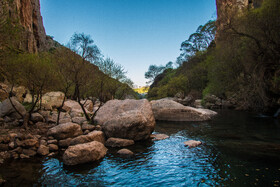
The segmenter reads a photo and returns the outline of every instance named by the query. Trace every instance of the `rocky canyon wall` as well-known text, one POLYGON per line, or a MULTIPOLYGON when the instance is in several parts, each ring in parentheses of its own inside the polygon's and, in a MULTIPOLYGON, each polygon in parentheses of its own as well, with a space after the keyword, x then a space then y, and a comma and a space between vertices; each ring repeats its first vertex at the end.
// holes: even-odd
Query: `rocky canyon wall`
POLYGON ((237 16, 243 12, 252 8, 256 8, 260 6, 263 1, 264 0, 216 0, 217 14, 217 19, 216 23, 217 27, 217 33, 216 38, 218 38, 220 32, 222 32, 226 26, 227 25, 228 25, 233 18, 237 16))
MULTIPOLYGON (((22 48, 29 52, 35 53, 37 52, 46 50, 49 46, 51 41, 47 41, 51 39, 46 34, 40 10, 40 1, 38 0, 16 0, 8 1, 6 0, 6 5, 6 6, 1 7, 7 9, 7 17, 20 24, 24 29, 22 33, 21 49, 22 48)), ((5 2, 5 0, 0 0, 4 2, 5 2)))

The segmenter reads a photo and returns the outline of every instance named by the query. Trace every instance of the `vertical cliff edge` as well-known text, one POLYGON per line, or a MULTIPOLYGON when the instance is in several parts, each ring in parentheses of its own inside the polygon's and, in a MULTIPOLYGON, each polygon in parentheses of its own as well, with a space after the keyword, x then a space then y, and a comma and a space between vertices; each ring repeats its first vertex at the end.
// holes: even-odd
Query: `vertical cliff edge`
POLYGON ((252 8, 256 8, 262 5, 263 0, 216 0, 217 16, 217 22, 216 20, 217 29, 216 40, 219 36, 220 32, 224 32, 223 31, 233 18, 237 16, 243 12, 252 8))
POLYGON ((34 53, 46 50, 50 48, 53 42, 51 38, 48 36, 46 34, 40 10, 40 0, 15 0, 9 1, 5 0, 1 0, 2 2, 2 6, 0 9, 6 9, 6 17, 10 18, 11 20, 16 21, 19 25, 23 27, 22 38, 24 39, 21 41, 21 48, 29 52, 34 53))

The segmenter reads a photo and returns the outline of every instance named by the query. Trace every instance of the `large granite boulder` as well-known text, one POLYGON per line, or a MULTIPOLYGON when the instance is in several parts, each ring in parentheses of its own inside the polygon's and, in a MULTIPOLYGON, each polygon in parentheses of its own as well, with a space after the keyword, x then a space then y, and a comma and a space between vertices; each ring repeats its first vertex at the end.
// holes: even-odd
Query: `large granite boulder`
POLYGON ((68 147, 68 149, 64 152, 63 156, 63 160, 64 164, 69 165, 75 165, 84 163, 91 162, 99 160, 105 156, 107 152, 107 148, 101 143, 96 141, 92 141, 92 142, 82 144, 78 144, 73 146, 68 147))
POLYGON ((26 112, 26 110, 23 105, 18 102, 15 98, 11 98, 13 105, 11 103, 9 99, 4 100, 1 104, 0 102, 0 116, 1 118, 7 116, 17 119, 21 119, 21 117, 16 111, 14 108, 15 106, 16 110, 24 116, 25 116, 26 112), (14 104, 14 107, 13 106, 14 104))
POLYGON ((97 141, 103 144, 105 144, 105 137, 103 132, 101 131, 94 131, 86 135, 82 135, 72 139, 70 143, 70 145, 73 145, 85 143, 93 141, 97 141))
MULTIPOLYGON (((60 107, 63 101, 64 97, 65 94, 62 92, 48 92, 42 96, 42 107, 46 110, 52 110, 56 108, 60 107)), ((24 99, 24 102, 29 103, 33 102, 32 101, 32 95, 28 93, 24 99)), ((35 97, 36 99, 36 96, 35 97)))
POLYGON ((192 107, 188 107, 174 101, 167 99, 159 99, 161 100, 157 100, 151 101, 152 109, 156 120, 173 121, 204 121, 209 120, 218 113, 215 112, 210 110, 204 109, 197 109, 192 107))
POLYGON ((42 97, 42 103, 43 107, 47 109, 51 109, 60 107, 63 101, 64 97, 64 93, 60 92, 49 92, 45 94, 42 97))
MULTIPOLYGON (((83 111, 80 105, 77 101, 72 100, 69 100, 65 101, 63 108, 63 110, 64 110, 68 112, 79 114, 83 114, 83 111)), ((85 111, 88 113, 90 113, 92 112, 88 110, 89 107, 87 106, 90 106, 91 101, 81 101, 82 104, 84 104, 85 111)))
POLYGON ((24 100, 27 93, 29 93, 29 90, 23 86, 17 86, 19 87, 14 87, 13 90, 13 92, 18 101, 22 103, 24 100))
POLYGON ((135 141, 148 139, 150 135, 153 131, 155 126, 155 121, 151 106, 147 99, 140 100, 136 100, 128 99, 126 100, 114 100, 108 101, 105 105, 101 107, 97 114, 95 118, 96 122, 101 125, 102 129, 105 133, 108 138, 112 137, 119 138, 135 140, 135 141))
POLYGON ((67 123, 61 124, 54 127, 50 129, 49 130, 47 133, 48 136, 52 136, 57 139, 59 140, 63 139, 72 138, 83 134, 82 130, 80 125, 73 123, 69 122, 67 123))

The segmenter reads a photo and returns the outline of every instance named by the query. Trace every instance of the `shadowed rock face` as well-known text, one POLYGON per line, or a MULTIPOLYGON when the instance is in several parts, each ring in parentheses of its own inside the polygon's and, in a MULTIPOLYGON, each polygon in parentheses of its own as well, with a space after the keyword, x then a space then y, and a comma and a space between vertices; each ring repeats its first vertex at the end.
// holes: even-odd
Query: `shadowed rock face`
MULTIPOLYGON (((34 52, 42 51, 48 48, 49 43, 48 38, 46 35, 45 28, 44 28, 41 14, 40 9, 40 1, 38 0, 14 0, 9 2, 8 7, 8 17, 9 17, 13 20, 19 20, 19 24, 23 27, 25 31, 22 33, 24 39, 21 44, 23 49, 24 49, 29 52, 36 53, 34 52)), ((6 6, 2 6, 0 9, 1 9, 6 6)))
POLYGON ((260 6, 262 4, 263 0, 216 0, 217 14, 217 19, 216 26, 217 24, 217 29, 216 40, 219 36, 219 33, 223 31, 223 30, 226 26, 231 20, 233 18, 237 16, 241 13, 251 8, 256 8, 260 6))

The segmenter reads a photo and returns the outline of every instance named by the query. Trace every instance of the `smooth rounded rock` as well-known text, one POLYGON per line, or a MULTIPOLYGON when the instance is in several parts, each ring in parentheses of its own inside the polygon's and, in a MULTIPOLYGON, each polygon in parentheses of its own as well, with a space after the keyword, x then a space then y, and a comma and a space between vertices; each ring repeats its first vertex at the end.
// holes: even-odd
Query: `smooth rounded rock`
POLYGON ((165 134, 153 134, 149 137, 153 140, 151 141, 156 141, 163 140, 169 138, 169 136, 165 134))
POLYGON ((49 150, 53 152, 54 151, 58 151, 58 146, 54 144, 49 144, 48 147, 49 145, 49 150))
POLYGON ((69 122, 70 123, 61 124, 54 127, 50 129, 49 130, 47 134, 49 135, 47 136, 52 136, 57 139, 59 140, 63 139, 72 138, 83 134, 82 129, 81 131, 81 126, 77 124, 69 122))
POLYGON ((148 139, 150 135, 153 131, 155 126, 155 121, 151 106, 148 100, 144 99, 140 100, 127 99, 125 100, 111 100, 105 103, 99 110, 96 115, 95 120, 102 128, 107 138, 113 137, 117 138, 130 139, 135 141, 148 139))
POLYGON ((116 153, 123 157, 131 157, 135 154, 133 152, 128 149, 122 149, 120 150, 116 153))
POLYGON ((38 154, 42 156, 48 155, 49 153, 49 147, 48 147, 44 145, 40 145, 40 146, 37 151, 38 154))
POLYGON ((198 146, 202 144, 202 142, 200 141, 192 140, 188 140, 190 141, 186 141, 184 142, 185 146, 188 146, 189 148, 193 148, 198 146))
POLYGON ((69 165, 74 165, 81 164, 89 162, 91 162, 99 160, 105 156, 107 152, 107 149, 102 143, 95 141, 91 142, 82 144, 78 144, 73 146, 69 146, 67 150, 64 152, 63 156, 63 160, 64 164, 69 165))

